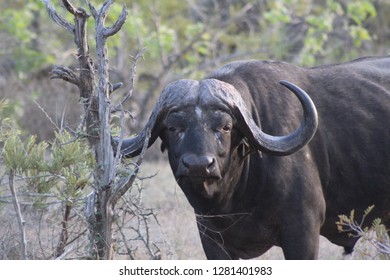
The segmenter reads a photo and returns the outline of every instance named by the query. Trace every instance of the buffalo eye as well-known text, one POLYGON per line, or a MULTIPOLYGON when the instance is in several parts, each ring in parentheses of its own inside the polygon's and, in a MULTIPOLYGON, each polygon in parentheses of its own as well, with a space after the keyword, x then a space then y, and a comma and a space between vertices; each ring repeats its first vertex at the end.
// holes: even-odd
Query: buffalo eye
POLYGON ((169 134, 172 135, 176 135, 181 136, 181 135, 184 131, 184 129, 180 127, 174 126, 169 126, 168 129, 169 134))
POLYGON ((227 124, 219 126, 217 130, 217 132, 224 133, 229 133, 231 132, 233 128, 231 124, 229 123, 227 123, 227 124))
POLYGON ((168 130, 170 133, 174 133, 178 130, 177 129, 176 127, 172 127, 172 126, 168 128, 168 130))
POLYGON ((226 125, 222 127, 222 131, 225 132, 230 132, 232 128, 231 125, 226 125))

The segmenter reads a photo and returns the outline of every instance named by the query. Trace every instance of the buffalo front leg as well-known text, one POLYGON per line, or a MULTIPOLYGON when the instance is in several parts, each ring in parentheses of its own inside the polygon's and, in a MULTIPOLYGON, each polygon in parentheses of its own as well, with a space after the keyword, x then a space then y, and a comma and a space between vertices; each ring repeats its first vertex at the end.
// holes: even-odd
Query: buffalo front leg
POLYGON ((286 260, 310 260, 318 259, 319 242, 320 232, 320 224, 315 223, 309 226, 307 223, 296 223, 291 225, 290 225, 281 232, 280 243, 286 260))

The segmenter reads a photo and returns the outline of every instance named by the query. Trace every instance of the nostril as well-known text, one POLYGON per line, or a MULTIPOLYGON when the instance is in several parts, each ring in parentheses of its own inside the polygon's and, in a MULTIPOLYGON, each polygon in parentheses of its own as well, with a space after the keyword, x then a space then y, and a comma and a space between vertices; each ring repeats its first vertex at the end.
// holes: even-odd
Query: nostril
POLYGON ((190 163, 186 161, 186 158, 184 158, 182 159, 182 163, 188 170, 190 167, 190 163))
POLYGON ((213 167, 215 163, 215 158, 211 157, 208 157, 207 160, 207 169, 209 169, 213 167))

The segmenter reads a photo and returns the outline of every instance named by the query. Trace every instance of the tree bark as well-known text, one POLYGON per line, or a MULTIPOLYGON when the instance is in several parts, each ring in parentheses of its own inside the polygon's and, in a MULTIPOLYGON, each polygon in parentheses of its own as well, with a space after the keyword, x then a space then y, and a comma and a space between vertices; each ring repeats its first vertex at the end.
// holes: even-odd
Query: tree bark
POLYGON ((78 86, 80 93, 80 98, 84 105, 86 129, 89 144, 95 154, 96 164, 94 175, 94 191, 90 195, 86 207, 86 213, 90 237, 90 254, 92 259, 112 259, 113 255, 112 244, 112 230, 115 204, 118 200, 116 196, 118 188, 129 187, 129 185, 115 186, 116 168, 111 144, 110 123, 110 116, 111 108, 109 96, 111 90, 108 69, 108 57, 106 43, 107 38, 116 34, 122 27, 127 17, 127 11, 125 6, 114 26, 108 28, 104 26, 105 20, 114 0, 106 0, 98 11, 89 1, 86 1, 94 19, 97 62, 97 72, 90 56, 87 35, 87 21, 90 16, 83 8, 76 8, 67 0, 62 0, 64 7, 74 16, 75 24, 71 24, 58 14, 48 0, 43 0, 50 16, 54 21, 73 35, 78 49, 78 59, 80 67, 79 75, 69 68, 61 67, 54 68, 52 78, 59 78, 70 82, 78 86), (96 87, 96 73, 98 82, 96 87), (112 198, 115 193, 115 199, 112 198))

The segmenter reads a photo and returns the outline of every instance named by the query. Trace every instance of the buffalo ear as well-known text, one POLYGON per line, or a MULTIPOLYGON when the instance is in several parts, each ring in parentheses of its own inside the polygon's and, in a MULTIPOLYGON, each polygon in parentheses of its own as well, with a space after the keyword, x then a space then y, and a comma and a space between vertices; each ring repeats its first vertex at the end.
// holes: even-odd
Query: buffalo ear
POLYGON ((259 151, 254 147, 251 146, 247 138, 243 138, 239 145, 238 144, 237 151, 241 161, 243 161, 251 154, 255 152, 257 152, 262 158, 262 154, 261 151, 259 151))

